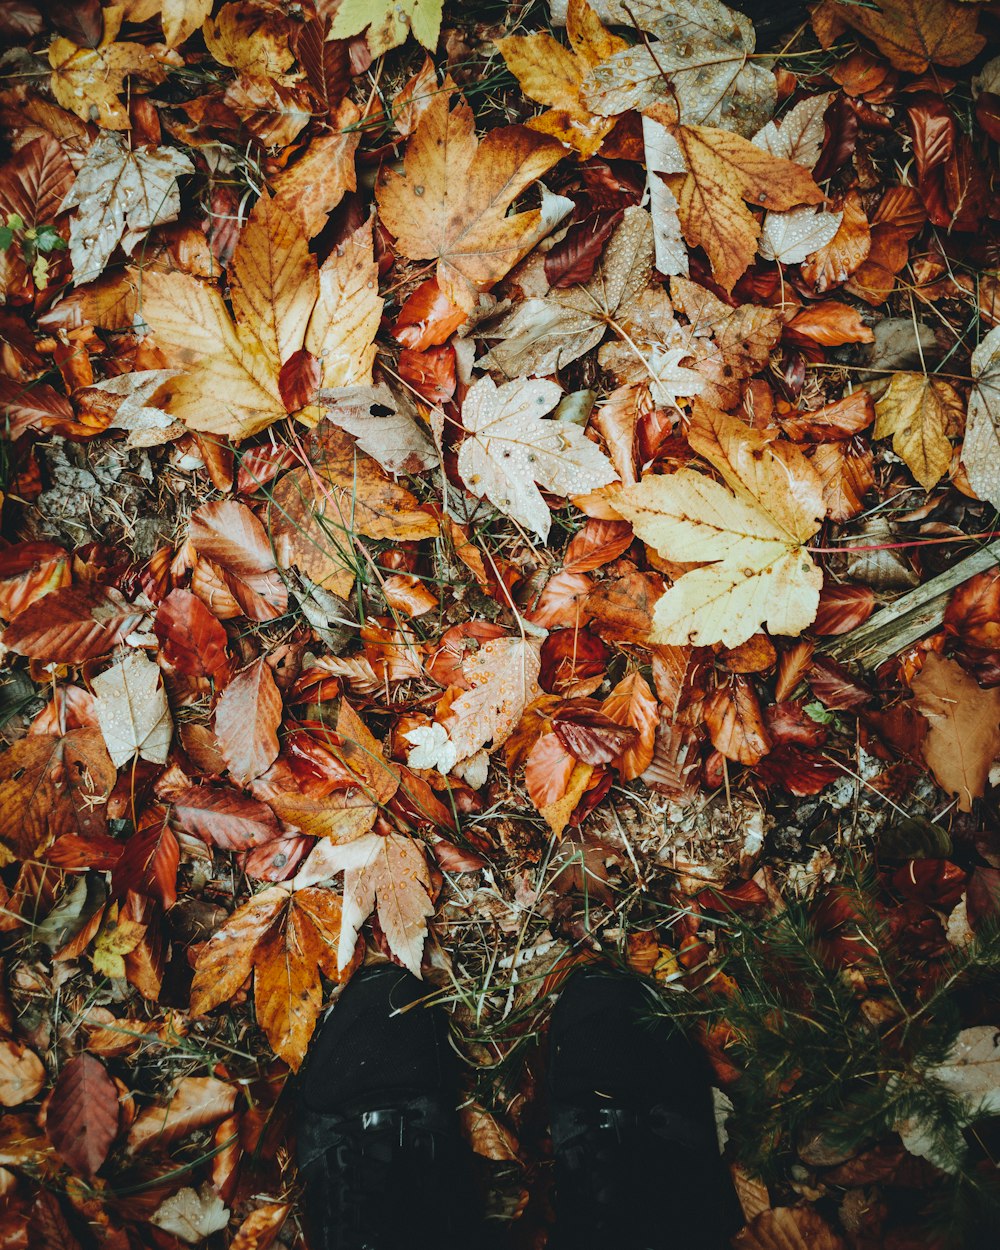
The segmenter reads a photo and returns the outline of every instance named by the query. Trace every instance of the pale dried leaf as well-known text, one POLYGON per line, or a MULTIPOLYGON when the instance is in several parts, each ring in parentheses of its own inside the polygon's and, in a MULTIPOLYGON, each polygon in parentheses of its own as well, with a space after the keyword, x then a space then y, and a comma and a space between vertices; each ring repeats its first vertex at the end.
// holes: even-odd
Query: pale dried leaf
POLYGON ((139 651, 129 650, 119 662, 91 680, 96 697, 94 707, 109 755, 118 769, 137 756, 153 763, 166 764, 173 735, 173 724, 158 665, 139 651))

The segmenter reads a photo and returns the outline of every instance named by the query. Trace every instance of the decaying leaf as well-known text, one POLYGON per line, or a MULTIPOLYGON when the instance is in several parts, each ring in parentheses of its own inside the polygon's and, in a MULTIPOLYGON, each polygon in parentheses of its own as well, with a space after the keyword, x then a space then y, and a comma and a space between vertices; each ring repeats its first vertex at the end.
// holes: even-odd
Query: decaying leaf
POLYGON ((932 375, 913 373, 897 373, 892 378, 888 389, 876 405, 876 421, 873 437, 877 439, 892 436, 894 450, 908 466, 916 479, 926 489, 932 489, 949 468, 953 449, 948 435, 960 432, 964 413, 961 397, 949 383, 932 375))
POLYGON ((734 418, 698 402, 689 437, 692 447, 718 469, 727 486, 689 469, 643 479, 637 485, 621 488, 614 508, 631 521, 638 537, 672 560, 703 563, 703 567, 684 573, 655 606, 651 641, 676 645, 722 642, 731 648, 744 642, 766 622, 770 632, 798 635, 813 621, 818 605, 823 575, 803 547, 816 530, 825 511, 819 479, 801 452, 793 445, 753 431, 734 418))
POLYGON ((927 656, 923 669, 912 682, 917 707, 930 723, 930 730, 923 744, 924 758, 942 788, 957 796, 959 809, 970 812, 973 799, 982 796, 992 762, 1000 752, 1000 688, 984 689, 955 662, 932 653, 927 656))
POLYGON ((216 1191, 207 1182, 198 1190, 186 1186, 163 1201, 151 1217, 151 1223, 192 1246, 228 1225, 230 1213, 216 1191))
POLYGON ((970 366, 974 384, 968 407, 966 435, 962 450, 962 461, 972 486, 980 496, 1000 508, 1000 325, 989 332, 972 353, 970 366))
POLYGON ((487 498, 499 509, 534 532, 544 541, 552 519, 536 483, 560 495, 582 494, 613 481, 617 475, 601 451, 586 438, 580 427, 571 422, 544 419, 562 396, 561 388, 553 382, 521 380, 498 386, 488 376, 479 379, 468 391, 461 413, 466 434, 459 451, 458 471, 473 494, 487 498))
POLYGON ((111 760, 119 768, 137 756, 155 763, 166 764, 173 733, 173 724, 158 666, 138 651, 130 650, 110 668, 91 680, 96 694, 95 709, 111 760))

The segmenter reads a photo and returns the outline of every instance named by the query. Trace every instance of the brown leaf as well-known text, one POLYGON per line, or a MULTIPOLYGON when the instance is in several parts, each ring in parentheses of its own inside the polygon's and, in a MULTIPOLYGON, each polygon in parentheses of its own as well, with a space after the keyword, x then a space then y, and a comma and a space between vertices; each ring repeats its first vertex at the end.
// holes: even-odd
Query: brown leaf
POLYGON ((246 615, 253 620, 267 621, 280 616, 287 608, 287 592, 280 578, 267 534, 263 526, 246 505, 232 499, 222 499, 204 505, 191 514, 189 537, 199 554, 220 568, 228 587, 246 615))
POLYGON ((977 33, 977 9, 949 0, 880 0, 879 7, 865 8, 845 3, 833 3, 829 6, 838 19, 870 38, 895 68, 918 74, 923 73, 929 65, 962 66, 972 60, 985 44, 985 37, 977 33))
POLYGON ((22 146, 11 160, 7 161, 0 172, 0 212, 6 221, 11 215, 19 215, 28 227, 51 226, 61 211, 62 203, 74 180, 73 168, 61 144, 51 135, 43 134, 22 146))
POLYGON ((811 458, 811 463, 822 483, 823 498, 828 516, 834 520, 843 521, 858 515, 862 510, 864 497, 874 485, 873 457, 870 447, 857 438, 848 442, 822 443, 817 446, 811 458))
POLYGON ((821 591, 820 602, 816 618, 811 628, 813 632, 822 636, 832 636, 848 633, 865 623, 873 612, 875 605, 875 594, 869 586, 841 585, 826 583, 821 591))
POLYGON ((819 249, 802 264, 800 270, 804 279, 820 294, 846 282, 867 258, 871 248, 871 230, 857 191, 852 189, 843 200, 833 205, 843 213, 839 229, 830 242, 819 249))
POLYGON ((930 730, 923 745, 923 755, 937 782, 947 792, 957 795, 959 811, 970 811, 973 799, 982 796, 992 762, 1000 752, 1000 688, 984 690, 955 662, 930 653, 925 660, 924 667, 912 683, 917 706, 930 723, 930 730))
POLYGON ((462 1128, 473 1151, 480 1156, 496 1162, 519 1162, 519 1146, 516 1136, 493 1115, 475 1101, 463 1104, 460 1113, 462 1128))
POLYGON ((563 567, 565 572, 579 573, 591 571, 609 563, 624 553, 633 542, 632 527, 625 521, 602 520, 588 519, 583 527, 572 539, 567 549, 563 567))
POLYGON ((167 909, 176 902, 176 882, 180 851, 176 836, 168 826, 162 809, 145 814, 149 821, 130 837, 112 871, 112 893, 114 897, 122 897, 132 890, 156 899, 167 909))
POLYGON ((266 771, 278 756, 279 748, 277 733, 282 717, 282 701, 269 666, 263 657, 231 680, 219 700, 215 715, 215 728, 221 751, 232 777, 245 786, 266 771))
POLYGON ((71 832, 83 836, 102 831, 104 823, 104 802, 114 786, 117 777, 99 729, 75 729, 64 735, 32 734, 14 743, 0 758, 0 836, 21 860, 34 856, 56 838, 71 832))
POLYGON ((648 768, 653 758, 656 731, 659 720, 658 702, 645 678, 636 669, 617 684, 602 704, 603 713, 616 723, 632 726, 639 733, 634 742, 626 746, 616 762, 622 781, 634 780, 648 768))
POLYGON ((703 705, 703 715, 712 742, 718 751, 727 758, 743 764, 756 764, 771 748, 771 740, 764 723, 759 702, 753 688, 744 678, 736 676, 731 683, 722 687, 709 697, 703 705))
POLYGON ((553 730, 567 750, 580 762, 595 765, 610 764, 638 741, 638 730, 627 722, 617 722, 603 712, 596 701, 588 699, 577 699, 556 710, 552 717, 553 730))
POLYGON ((173 818, 180 829, 201 838, 208 845, 238 851, 270 842, 281 836, 281 825, 270 808, 266 804, 232 789, 215 786, 190 786, 170 796, 173 818))
POLYGON ((840 346, 849 343, 870 343, 874 341, 874 334, 871 328, 862 322, 857 309, 836 301, 829 300, 808 306, 798 311, 788 324, 788 330, 792 332, 791 339, 797 338, 828 347, 840 346))
POLYGON ((82 1054, 70 1060, 61 1071, 48 1104, 45 1127, 46 1133, 56 1151, 71 1170, 82 1176, 93 1176, 103 1164, 118 1131, 119 1119, 118 1091, 102 1064, 93 1056, 82 1054))
POLYGON ((214 1125, 232 1113, 238 1092, 234 1086, 212 1077, 183 1077, 175 1085, 166 1106, 149 1106, 140 1111, 133 1122, 128 1133, 127 1147, 131 1154, 151 1144, 166 1146, 196 1130, 214 1125))
POLYGON ((143 612, 129 604, 117 590, 95 583, 58 589, 32 604, 9 625, 3 636, 4 645, 17 653, 51 662, 75 664, 106 655, 134 629, 142 618, 143 612))
POLYGON ((554 732, 543 732, 530 749, 525 764, 525 784, 532 802, 539 811, 554 804, 565 795, 577 762, 554 732))
POLYGON ((61 547, 51 542, 25 542, 13 544, 0 553, 0 616, 9 620, 49 593, 69 585, 71 574, 68 553, 61 547))
POLYGON ((732 1241, 734 1250, 846 1250, 846 1243, 812 1207, 781 1207, 760 1212, 732 1241))
POLYGON ((292 1209, 289 1203, 271 1203, 262 1204, 245 1218, 231 1241, 229 1250, 270 1250, 277 1238, 292 1209))
POLYGON ((28 1046, 9 1038, 0 1039, 0 1104, 6 1107, 18 1106, 36 1097, 43 1087, 47 1076, 45 1066, 34 1052, 28 1046))
POLYGON ((859 389, 830 404, 819 409, 782 420, 782 429, 794 441, 810 441, 823 442, 840 438, 848 438, 868 427, 876 419, 874 402, 869 392, 859 389))
POLYGON ((228 638, 222 625, 197 596, 184 589, 174 589, 159 604, 153 628, 161 647, 160 658, 175 671, 186 676, 202 676, 208 678, 220 689, 227 683, 230 672, 230 662, 227 650, 228 638))

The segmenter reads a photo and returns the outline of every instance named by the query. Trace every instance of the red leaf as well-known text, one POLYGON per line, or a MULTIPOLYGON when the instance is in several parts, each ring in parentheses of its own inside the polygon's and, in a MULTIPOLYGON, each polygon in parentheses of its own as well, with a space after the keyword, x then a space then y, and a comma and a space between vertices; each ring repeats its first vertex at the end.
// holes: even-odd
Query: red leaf
POLYGON ((443 687, 454 685, 464 690, 471 689, 471 685, 465 677, 462 668, 464 658, 477 652, 483 643, 505 636, 506 631, 503 627, 487 621, 473 620, 450 627, 437 642, 437 648, 426 665, 426 672, 443 687))
POLYGON ((816 619, 810 628, 812 632, 824 636, 838 635, 851 632, 867 621, 874 609, 875 603, 874 593, 870 587, 826 583, 822 589, 816 619))
POLYGON ((564 571, 577 573, 592 571, 616 559, 628 549, 634 539, 631 525, 625 521, 589 519, 569 543, 564 562, 564 571))
POLYGON ((279 746, 277 732, 282 716, 282 701, 266 659, 261 658, 230 681, 220 699, 216 710, 215 728, 221 751, 233 779, 245 785, 267 770, 278 756, 279 746))
POLYGON ((550 632, 541 645, 541 667, 539 681, 543 689, 552 693, 562 693, 578 682, 593 678, 604 673, 607 664, 608 650, 598 638, 584 629, 563 629, 550 632))
POLYGON ((282 471, 298 463, 298 458, 293 448, 280 444, 265 443, 258 447, 251 448, 241 453, 240 463, 237 475, 236 486, 237 492, 243 494, 254 494, 271 481, 282 471))
POLYGON ((546 629, 563 628, 581 628, 592 618, 586 607, 586 600, 594 585, 592 579, 584 573, 565 570, 554 574, 546 584, 537 602, 527 616, 533 623, 546 629))
POLYGON ((428 404, 441 405, 453 398, 457 385, 455 350, 448 344, 420 351, 405 348, 401 351, 398 364, 399 374, 428 404))
POLYGON ((869 702, 873 696, 869 688, 852 677, 846 669, 834 661, 823 658, 814 658, 809 673, 809 682, 815 696, 826 707, 832 710, 846 710, 860 707, 869 702))
POLYGON ((71 574, 68 554, 62 547, 50 542, 24 542, 15 544, 0 552, 0 615, 10 620, 45 595, 70 584, 71 574))
POLYGON ((285 880, 292 876, 315 842, 314 838, 298 835, 293 835, 280 838, 257 847, 244 858, 243 869, 251 879, 276 882, 285 880))
POLYGON ((612 213, 596 213, 582 221, 574 222, 567 231, 565 237, 546 254, 544 262, 545 276, 552 288, 563 288, 587 282, 593 276, 597 261, 621 219, 623 209, 612 213))
POLYGON ((197 596, 185 589, 176 589, 164 598, 159 607, 154 623, 154 631, 161 646, 161 657, 174 671, 187 676, 203 676, 213 681, 217 688, 225 685, 230 675, 230 661, 226 650, 228 641, 224 627, 197 596))
POLYGON ((169 909, 176 901, 176 879, 179 860, 179 845, 162 812, 158 812, 149 824, 135 832, 128 840, 120 857, 112 870, 112 893, 115 898, 124 897, 129 890, 156 899, 169 909))
POLYGON ((62 1070, 51 1094, 46 1115, 46 1133, 55 1150, 70 1169, 79 1175, 93 1176, 104 1163, 118 1130, 119 1106, 117 1089, 101 1063, 91 1055, 81 1054, 70 1060, 62 1070))
POLYGON ((292 354, 281 367, 278 379, 279 392, 287 412, 291 414, 310 404, 315 404, 322 377, 322 369, 320 361, 307 349, 302 348, 292 354))
POLYGON ((235 500, 225 499, 205 504, 192 513, 190 521, 190 539, 198 553, 219 567, 232 594, 246 615, 252 620, 267 621, 282 615, 287 607, 287 591, 279 575, 269 539, 262 524, 247 506, 235 500))
POLYGON ((530 750, 525 766, 525 784, 532 802, 539 811, 563 798, 574 769, 576 761, 554 732, 546 732, 541 735, 530 750))
POLYGON ((405 347, 415 351, 424 351, 431 347, 442 345, 467 319, 467 314, 455 306, 440 289, 435 279, 428 279, 419 285, 405 301, 392 332, 397 341, 405 347))
POLYGON ((43 134, 24 145, 0 171, 0 212, 8 217, 16 213, 28 226, 51 225, 60 212, 62 203, 74 180, 73 168, 61 144, 51 135, 43 134))
POLYGON ((123 853, 124 847, 122 842, 101 833, 95 833, 86 837, 70 833, 60 836, 44 854, 45 862, 67 869, 91 868, 100 871, 112 870, 123 853))
POLYGON ((4 0, 0 7, 0 37, 14 41, 28 41, 41 33, 44 28, 44 21, 37 7, 26 0, 4 0))
POLYGON ((240 851, 273 841, 281 835, 281 825, 270 808, 264 803, 227 787, 191 786, 172 797, 173 814, 178 827, 185 832, 198 836, 207 844, 229 850, 240 851))
POLYGON ((797 442, 806 440, 820 442, 849 438, 871 425, 875 418, 874 402, 869 392, 859 389, 837 401, 817 410, 782 420, 782 427, 787 436, 797 442))
POLYGON ((830 347, 853 343, 869 343, 874 341, 874 334, 871 328, 862 323, 857 309, 836 301, 826 301, 802 309, 792 319, 786 328, 785 338, 793 342, 804 341, 830 347))
MULTIPOLYGON (((56 1195, 43 1188, 38 1193, 31 1211, 29 1239, 29 1245, 40 1250, 80 1250, 80 1244, 69 1227, 56 1195)), ((14 1250, 13 1244, 4 1241, 5 1250, 14 1250)))
POLYGON ((954 151, 958 130, 953 114, 943 98, 922 92, 919 99, 907 106, 907 119, 912 138, 918 185, 922 184, 930 173, 950 159, 954 151))
POLYGON ((775 745, 794 744, 814 747, 826 742, 827 732, 825 728, 806 713, 801 702, 781 702, 768 706, 765 710, 765 718, 768 731, 775 745))
POLYGON ((582 762, 593 765, 611 764, 639 739, 639 732, 633 725, 619 724, 601 711, 599 703, 589 699, 581 699, 565 705, 553 714, 552 719, 554 732, 569 753, 582 762))
POLYGON ((135 608, 115 589, 93 583, 57 590, 35 602, 19 615, 3 634, 4 645, 17 653, 51 662, 75 664, 106 655, 133 630, 142 618, 143 612, 135 608))
POLYGON ((976 102, 976 120, 987 135, 995 142, 1000 142, 1000 95, 989 92, 982 92, 976 102))
POLYGON ((796 797, 804 797, 818 794, 827 786, 843 776, 843 771, 817 752, 797 745, 782 744, 774 747, 771 751, 757 766, 755 772, 766 785, 778 784, 796 797))
POLYGON ((704 720, 715 748, 728 759, 745 764, 756 764, 771 748, 771 741, 765 726, 759 703, 753 688, 745 678, 737 676, 706 699, 703 705, 704 720))
POLYGON ((0 412, 10 440, 16 440, 31 428, 42 431, 65 422, 73 422, 75 414, 69 400, 46 383, 24 383, 0 376, 0 412))

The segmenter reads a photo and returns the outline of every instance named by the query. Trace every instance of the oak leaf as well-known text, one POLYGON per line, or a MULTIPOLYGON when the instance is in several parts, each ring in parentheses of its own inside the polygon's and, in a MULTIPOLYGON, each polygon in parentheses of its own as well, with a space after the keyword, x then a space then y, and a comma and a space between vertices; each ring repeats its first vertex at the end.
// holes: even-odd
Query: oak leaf
POLYGON ((374 354, 373 340, 383 303, 377 294, 377 271, 372 254, 371 223, 362 226, 317 269, 301 216, 264 194, 258 201, 236 247, 232 261, 234 322, 217 287, 205 285, 190 274, 149 272, 144 275, 142 312, 169 364, 184 372, 166 385, 165 410, 193 429, 245 439, 288 415, 279 385, 281 366, 304 346, 321 362, 323 386, 369 385, 374 354))
POLYGON ((403 44, 411 31, 420 44, 430 52, 435 50, 440 32, 443 0, 344 0, 338 7, 327 39, 347 39, 364 31, 373 58, 403 44))
POLYGON ((593 156, 615 124, 614 119, 595 116, 582 102, 581 89, 587 73, 616 53, 629 47, 625 41, 606 30, 586 0, 569 0, 565 30, 571 47, 568 49, 547 33, 508 36, 495 42, 508 67, 526 96, 548 106, 548 111, 527 122, 530 128, 570 144, 585 158, 593 156))
POLYGON ((1000 508, 1000 325, 987 334, 972 353, 970 368, 974 383, 968 406, 966 433, 961 458, 970 483, 978 495, 1000 508))
MULTIPOLYGON (((347 980, 361 958, 353 940, 349 952, 341 941, 342 960, 338 963, 337 943, 344 933, 340 897, 329 890, 305 885, 292 891, 281 885, 266 889, 236 911, 208 941, 198 957, 191 995, 191 1011, 201 1015, 231 998, 253 970, 256 1016, 275 1052, 295 1070, 301 1065, 323 1003, 319 971, 335 982, 347 980)), ((334 849, 332 843, 322 842, 318 845, 334 849)))
POLYGON ((360 927, 376 907, 378 919, 391 951, 415 976, 419 977, 428 918, 435 911, 431 895, 432 883, 425 855, 419 843, 403 835, 371 833, 346 843, 318 842, 293 882, 299 888, 344 871, 344 895, 337 964, 342 973, 350 967, 355 954, 360 927))
POLYGON ((61 210, 78 209, 71 224, 69 246, 76 285, 88 283, 101 274, 118 244, 128 256, 154 226, 176 220, 181 205, 177 177, 194 172, 192 161, 177 148, 131 149, 125 139, 115 132, 102 132, 93 144, 77 174, 76 181, 62 203, 61 210))
POLYGON ((471 311, 479 292, 495 284, 556 225, 570 205, 568 200, 507 216, 508 208, 526 188, 560 160, 566 151, 558 141, 518 125, 491 130, 480 143, 475 134, 472 111, 464 100, 451 110, 447 88, 434 97, 407 146, 403 173, 387 171, 376 190, 381 218, 403 255, 415 260, 437 260, 438 287, 460 308, 471 311))
POLYGON ((616 480, 617 475, 604 455, 576 423, 543 419, 562 397, 562 389, 551 381, 523 379, 498 386, 487 375, 476 381, 467 393, 462 410, 462 421, 466 434, 459 450, 458 471, 472 494, 488 498, 493 505, 546 540, 551 522, 550 512, 535 482, 560 495, 582 494, 616 480))
POLYGON ((970 811, 973 799, 983 795, 991 764, 1000 752, 1000 688, 984 689, 957 663, 930 652, 921 671, 911 683, 918 709, 930 722, 930 730, 923 744, 924 758, 942 789, 957 796, 959 811, 970 811))
POLYGON ((136 756, 154 763, 166 764, 173 733, 173 725, 165 691, 160 681, 160 668, 140 652, 130 649, 124 657, 110 668, 92 679, 92 685, 96 695, 95 710, 109 754, 115 766, 120 768, 136 756))
POLYGON ((279 747, 277 732, 282 716, 282 701, 266 659, 262 657, 231 680, 219 699, 215 715, 215 728, 221 752, 232 777, 241 784, 246 785, 266 771, 278 756, 279 747))
POLYGON ((803 547, 816 530, 825 511, 818 477, 798 447, 746 427, 740 421, 697 401, 689 438, 692 448, 712 463, 726 481, 726 487, 690 469, 644 479, 620 491, 614 507, 632 523, 638 537, 670 560, 703 563, 703 567, 684 573, 656 604, 650 641, 677 645, 721 642, 732 648, 752 637, 766 620, 770 632, 797 635, 811 623, 817 610, 823 575, 803 547))
POLYGON ((949 434, 959 432, 964 418, 964 405, 954 387, 944 380, 921 373, 895 373, 883 397, 875 404, 876 422, 872 437, 876 439, 892 437, 894 452, 907 464, 917 481, 927 490, 932 489, 947 471, 951 462, 952 450, 949 434))
POLYGON ((775 157, 734 133, 713 127, 676 125, 669 109, 656 105, 650 115, 663 124, 675 141, 674 170, 666 178, 676 197, 684 236, 690 246, 702 246, 711 262, 714 279, 729 292, 754 259, 761 228, 743 200, 772 209, 789 209, 802 204, 819 204, 825 197, 806 169, 791 161, 775 157))

